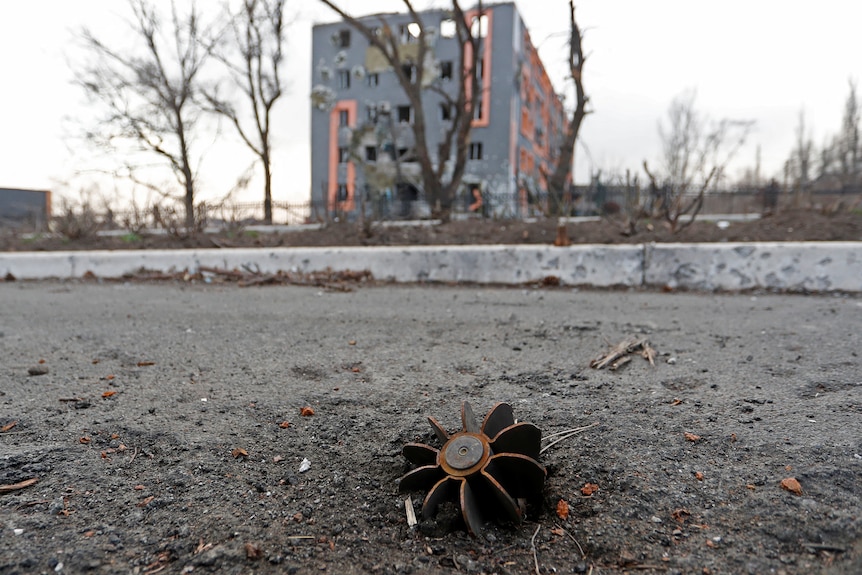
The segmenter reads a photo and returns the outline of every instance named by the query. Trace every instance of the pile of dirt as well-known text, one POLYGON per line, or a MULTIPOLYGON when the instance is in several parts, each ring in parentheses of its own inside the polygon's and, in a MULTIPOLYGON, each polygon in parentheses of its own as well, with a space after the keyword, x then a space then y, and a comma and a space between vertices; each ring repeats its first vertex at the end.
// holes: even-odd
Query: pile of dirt
MULTIPOLYGON (((73 239, 46 236, 31 238, 8 234, 0 237, 0 251, 106 250, 127 249, 212 249, 236 247, 330 247, 337 246, 515 244, 552 244, 557 237, 558 225, 555 219, 540 219, 533 221, 475 219, 435 225, 387 225, 380 223, 365 226, 350 222, 330 223, 318 229, 306 229, 281 233, 263 233, 247 230, 228 231, 217 234, 202 234, 186 236, 166 235, 129 235, 118 237, 93 236, 73 239)), ((661 222, 640 221, 634 234, 630 233, 621 219, 606 219, 588 222, 568 223, 566 229, 568 240, 574 244, 624 244, 654 242, 754 242, 779 241, 862 241, 862 214, 855 212, 828 214, 807 210, 783 211, 757 220, 742 222, 725 222, 699 221, 675 234, 661 222)))

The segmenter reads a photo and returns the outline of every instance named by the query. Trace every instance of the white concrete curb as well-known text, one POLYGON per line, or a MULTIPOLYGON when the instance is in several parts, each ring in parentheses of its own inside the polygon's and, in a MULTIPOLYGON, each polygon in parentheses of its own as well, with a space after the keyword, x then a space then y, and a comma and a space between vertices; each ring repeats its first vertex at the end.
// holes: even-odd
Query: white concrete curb
POLYGON ((678 244, 652 244, 647 249, 644 281, 645 285, 678 287, 697 290, 741 290, 753 288, 766 288, 796 291, 833 291, 862 292, 862 242, 765 242, 761 243, 678 244))
POLYGON ((163 271, 197 271, 201 266, 240 270, 244 266, 266 273, 288 270, 305 272, 330 268, 337 270, 369 270, 376 279, 400 282, 456 282, 516 284, 538 281, 554 275, 561 285, 606 286, 665 286, 707 291, 764 288, 793 290, 862 292, 862 242, 812 242, 807 243, 579 245, 563 248, 539 245, 489 246, 450 246, 339 248, 269 248, 243 249, 94 251, 90 252, 0 252, 0 276, 10 274, 19 279, 76 278, 90 272, 98 277, 115 278, 144 269, 163 271))

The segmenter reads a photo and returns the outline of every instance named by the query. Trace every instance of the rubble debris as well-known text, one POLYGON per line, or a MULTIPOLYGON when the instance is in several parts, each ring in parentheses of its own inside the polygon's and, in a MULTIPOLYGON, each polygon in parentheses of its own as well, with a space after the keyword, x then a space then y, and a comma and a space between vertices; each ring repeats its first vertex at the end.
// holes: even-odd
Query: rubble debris
POLYGON ((373 281, 373 276, 369 270, 335 270, 328 268, 323 270, 306 272, 290 271, 280 271, 273 273, 264 273, 257 269, 252 269, 246 266, 243 271, 201 266, 198 273, 219 277, 223 280, 236 282, 239 287, 246 287, 277 284, 282 285, 293 285, 318 287, 333 291, 352 291, 354 285, 373 281))

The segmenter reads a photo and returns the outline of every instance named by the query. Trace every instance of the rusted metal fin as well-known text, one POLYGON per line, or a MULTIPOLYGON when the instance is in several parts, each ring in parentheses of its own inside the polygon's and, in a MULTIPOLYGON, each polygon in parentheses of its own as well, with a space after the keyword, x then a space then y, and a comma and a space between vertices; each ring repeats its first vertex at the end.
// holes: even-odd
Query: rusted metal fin
POLYGON ((546 475, 546 469, 535 460, 523 455, 511 453, 505 453, 492 456, 486 467, 487 473, 496 479, 511 497, 516 498, 536 499, 541 495, 546 475))
POLYGON ((415 469, 406 474, 400 479, 399 486, 399 490, 403 492, 423 490, 440 480, 444 473, 440 467, 436 465, 427 465, 415 469))
POLYGON ((440 504, 446 501, 456 501, 458 498, 458 489, 461 482, 467 482, 461 478, 457 478, 450 476, 446 476, 435 484, 428 493, 423 503, 422 512, 423 519, 429 519, 434 517, 440 504))
POLYGON ((494 405, 486 416, 482 425, 482 433, 492 439, 501 431, 505 428, 515 424, 512 406, 507 403, 500 402, 494 405))
POLYGON ((460 494, 460 506, 462 511, 462 515, 468 531, 470 535, 476 537, 481 531, 484 521, 480 509, 478 501, 468 481, 463 480, 461 485, 460 494))
POLYGON ((406 459, 415 464, 422 466, 433 465, 437 463, 437 458, 439 450, 428 445, 417 443, 409 443, 404 445, 402 452, 406 459))
POLYGON ((533 424, 521 422, 510 426, 499 432, 491 442, 491 448, 494 453, 515 453, 525 455, 533 459, 537 460, 539 457, 541 438, 541 430, 533 424))
POLYGON ((516 523, 522 521, 522 515, 519 507, 515 500, 508 493, 498 480, 489 473, 487 467, 482 470, 480 475, 487 485, 487 489, 493 494, 496 500, 500 505, 506 517, 510 520, 516 523))
POLYGON ((461 415, 462 421, 463 430, 470 433, 480 433, 480 428, 474 414, 469 402, 464 401, 462 405, 461 415))
POLYGON ((443 444, 449 439, 449 435, 438 421, 434 417, 430 416, 428 418, 429 423, 433 429, 436 436, 443 444))

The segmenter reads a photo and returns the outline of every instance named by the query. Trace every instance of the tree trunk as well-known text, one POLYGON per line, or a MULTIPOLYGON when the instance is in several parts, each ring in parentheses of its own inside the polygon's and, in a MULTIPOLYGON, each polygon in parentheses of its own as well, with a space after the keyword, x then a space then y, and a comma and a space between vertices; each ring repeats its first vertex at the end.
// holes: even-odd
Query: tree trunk
POLYGON ((264 200, 264 222, 268 225, 272 225, 273 221, 272 186, 271 178, 272 180, 271 168, 268 155, 266 155, 263 159, 265 195, 264 200))

